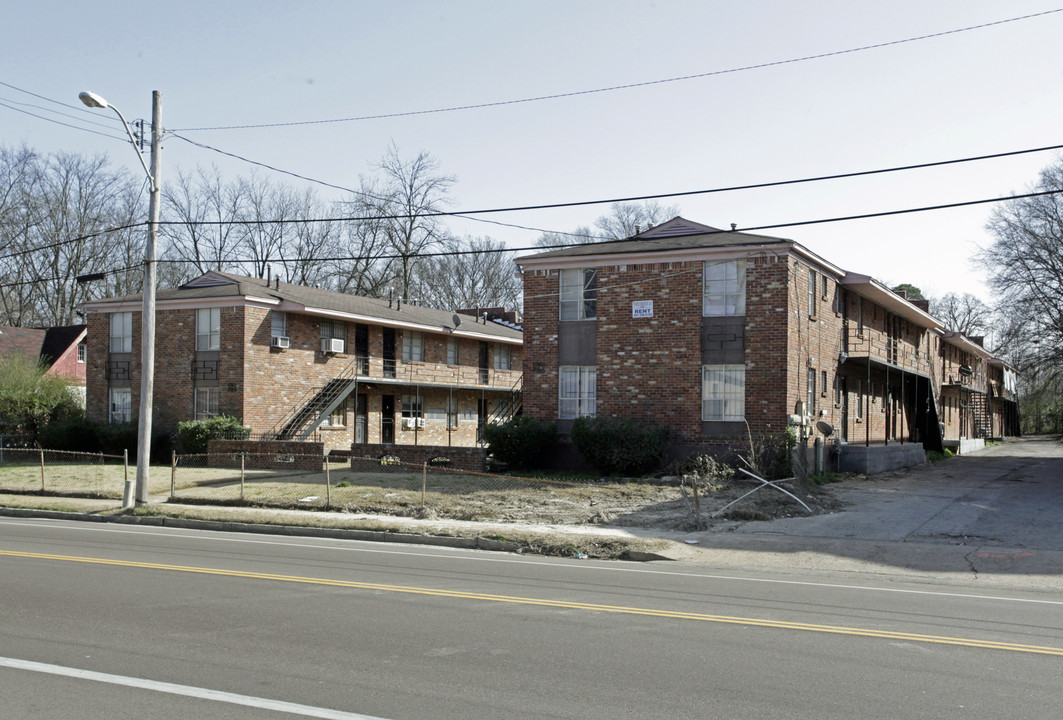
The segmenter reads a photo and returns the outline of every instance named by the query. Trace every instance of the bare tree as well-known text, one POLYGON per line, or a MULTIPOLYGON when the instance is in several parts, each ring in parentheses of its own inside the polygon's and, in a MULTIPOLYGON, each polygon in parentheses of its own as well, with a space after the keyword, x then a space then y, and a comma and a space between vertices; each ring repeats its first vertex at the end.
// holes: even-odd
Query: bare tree
POLYGON ((619 202, 611 205, 609 213, 598 218, 594 225, 605 235, 613 239, 624 239, 630 237, 679 215, 680 211, 677 205, 664 206, 654 199, 641 202, 619 202))
POLYGON ((522 283, 516 276, 516 266, 513 262, 514 253, 505 249, 505 244, 487 237, 464 237, 445 240, 441 249, 445 254, 426 258, 417 282, 417 299, 420 304, 438 308, 503 307, 516 310, 521 307, 522 283))
POLYGON ((217 167, 213 166, 209 169, 199 168, 193 175, 178 171, 176 180, 163 186, 163 223, 159 233, 168 243, 168 247, 159 255, 170 261, 169 280, 187 279, 210 270, 230 271, 239 269, 240 245, 242 238, 242 227, 239 223, 244 210, 244 197, 240 183, 226 183, 217 167))
POLYGON ((968 293, 963 294, 949 293, 939 298, 931 298, 931 314, 943 322, 946 328, 950 330, 960 332, 969 337, 984 336, 990 332, 993 313, 992 308, 977 297, 968 293))
MULTIPOLYGON (((1028 394, 1059 387, 1063 381, 1063 252, 1063 157, 1043 170, 1034 190, 1053 194, 1011 200, 996 206, 986 227, 996 240, 981 253, 979 259, 990 275, 990 285, 1000 299, 999 307, 1003 318, 998 324, 1002 329, 1001 352, 1018 368, 1028 394)), ((1049 405, 1059 405, 1060 397, 1057 393, 1049 405)))
POLYGON ((446 234, 437 213, 443 210, 448 192, 455 181, 454 177, 440 173, 438 160, 422 150, 414 159, 403 159, 394 143, 389 146, 377 168, 382 174, 381 192, 363 196, 364 209, 380 218, 382 232, 392 252, 399 257, 396 279, 402 297, 408 295, 418 255, 431 249, 443 240, 446 234))

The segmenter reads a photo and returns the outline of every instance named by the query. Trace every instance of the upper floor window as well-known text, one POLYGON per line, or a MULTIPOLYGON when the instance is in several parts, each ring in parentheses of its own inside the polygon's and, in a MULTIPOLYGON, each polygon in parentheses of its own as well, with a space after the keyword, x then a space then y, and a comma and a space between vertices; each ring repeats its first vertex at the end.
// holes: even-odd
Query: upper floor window
POLYGON ((84 343, 80 343, 77 347, 77 362, 81 363, 85 363, 87 360, 87 345, 84 343))
POLYGON ((572 419, 583 416, 593 416, 596 412, 596 366, 561 366, 559 370, 559 419, 572 419))
POLYGON ((271 311, 271 337, 285 337, 288 335, 287 330, 286 313, 281 311, 271 311))
POLYGON ((459 365, 458 346, 457 338, 452 337, 448 338, 447 349, 447 365, 459 365))
POLYGON ((811 318, 816 315, 816 302, 817 280, 817 272, 809 267, 808 286, 808 314, 811 318))
POLYGON ((745 260, 730 260, 718 262, 705 261, 704 265, 703 294, 703 316, 737 316, 745 314, 745 260))
POLYGON ((494 369, 499 370, 510 370, 512 366, 512 350, 509 345, 495 344, 494 351, 494 369))
POLYGON ((423 333, 418 331, 403 331, 403 343, 402 358, 404 362, 424 362, 424 344, 423 333))
POLYGON ((321 336, 322 340, 330 341, 328 344, 323 344, 323 348, 331 352, 346 353, 347 331, 346 325, 343 321, 322 319, 320 322, 321 336))
POLYGON ((745 368, 744 364, 727 364, 725 365, 703 365, 702 410, 702 421, 744 421, 744 400, 745 368))
POLYGON ((596 318, 597 274, 597 270, 593 268, 569 269, 560 271, 560 320, 579 320, 596 318))
POLYGON ((110 314, 110 352, 115 353, 127 353, 132 351, 132 312, 120 312, 110 314))
POLYGON ((196 311, 196 351, 207 351, 220 350, 220 308, 201 308, 196 311))
POLYGON ((807 374, 806 401, 806 406, 805 411, 808 416, 814 416, 816 409, 816 370, 809 368, 807 374))

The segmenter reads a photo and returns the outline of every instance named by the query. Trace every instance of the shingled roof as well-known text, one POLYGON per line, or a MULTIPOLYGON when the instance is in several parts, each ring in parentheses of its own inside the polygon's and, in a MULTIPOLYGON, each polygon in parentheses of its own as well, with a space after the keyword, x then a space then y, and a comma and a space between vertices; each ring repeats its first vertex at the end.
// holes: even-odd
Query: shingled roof
POLYGON ((48 328, 30 328, 7 326, 0 327, 0 356, 18 354, 35 361, 40 360, 46 366, 50 366, 79 341, 86 329, 86 325, 77 325, 48 328))
MULTIPOLYGON (((451 330, 459 334, 472 334, 502 341, 522 341, 522 332, 508 324, 489 321, 485 324, 465 315, 459 329, 455 325, 453 312, 309 287, 216 271, 209 272, 177 288, 161 289, 155 294, 158 307, 190 301, 242 298, 250 302, 259 301, 283 311, 298 312, 323 316, 333 316, 352 321, 395 326, 412 325, 451 330)), ((140 302, 140 295, 98 300, 84 304, 87 310, 108 311, 108 306, 140 302)))

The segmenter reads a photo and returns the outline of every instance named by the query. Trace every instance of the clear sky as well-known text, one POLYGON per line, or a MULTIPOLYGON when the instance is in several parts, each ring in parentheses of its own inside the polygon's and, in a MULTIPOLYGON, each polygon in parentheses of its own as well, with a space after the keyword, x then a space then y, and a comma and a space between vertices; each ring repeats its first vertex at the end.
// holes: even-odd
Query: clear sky
MULTIPOLYGON (((110 112, 81 107, 77 92, 91 89, 119 107, 127 118, 150 117, 152 90, 161 91, 163 126, 198 142, 328 183, 354 188, 393 140, 404 156, 428 150, 456 180, 450 209, 465 210, 653 195, 857 171, 1063 144, 1063 12, 864 51, 605 92, 475 109, 333 123, 219 130, 191 128, 304 122, 414 112, 585 91, 768 64, 923 36, 1063 8, 1063 0, 891 0, 751 0, 323 1, 225 0, 169 2, 6 2, 0 77, 0 145, 104 154, 139 175, 142 171, 110 112)), ((676 198, 684 217, 705 224, 739 229, 998 197, 1026 190, 1059 154, 1048 152, 942 168, 771 189, 676 198)), ((984 229, 990 205, 892 217, 761 231, 796 240, 839 266, 892 284, 910 282, 930 294, 969 292, 991 299, 970 256, 990 240, 984 229)), ((162 183, 177 172, 215 164, 229 179, 252 172, 252 166, 169 137, 162 152, 162 183)), ((594 222, 606 205, 489 216, 503 222, 563 232, 594 222)), ((456 219, 449 224, 457 234, 489 235, 515 248, 529 248, 540 233, 456 219)), ((258 168, 255 172, 280 182, 302 183, 258 168)), ((340 198, 341 192, 321 187, 322 198, 340 198)))

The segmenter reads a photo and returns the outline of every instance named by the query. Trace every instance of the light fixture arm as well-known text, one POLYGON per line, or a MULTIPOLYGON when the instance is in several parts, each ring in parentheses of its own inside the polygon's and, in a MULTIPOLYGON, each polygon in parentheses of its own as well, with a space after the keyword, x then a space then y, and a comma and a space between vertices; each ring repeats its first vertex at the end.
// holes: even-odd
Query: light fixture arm
POLYGON ((154 192, 157 190, 156 181, 152 173, 144 159, 137 142, 124 116, 118 108, 94 93, 85 91, 79 94, 79 97, 86 106, 98 108, 110 108, 117 114, 127 135, 129 141, 133 147, 148 179, 150 184, 150 192, 154 192))

